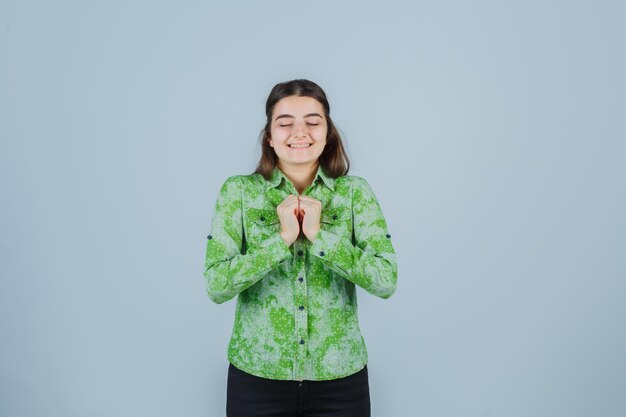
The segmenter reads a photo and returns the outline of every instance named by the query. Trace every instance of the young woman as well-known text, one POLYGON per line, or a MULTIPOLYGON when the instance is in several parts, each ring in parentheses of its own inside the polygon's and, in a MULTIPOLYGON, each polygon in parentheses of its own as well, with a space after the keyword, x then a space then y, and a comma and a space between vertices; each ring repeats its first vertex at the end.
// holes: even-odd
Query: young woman
POLYGON ((311 81, 299 79, 274 85, 266 102, 267 122, 260 136, 262 155, 254 174, 229 176, 219 190, 207 243, 204 277, 208 296, 217 304, 237 297, 235 319, 228 349, 227 416, 371 416, 366 346, 359 327, 355 284, 376 296, 387 299, 396 291, 397 269, 395 253, 381 208, 371 187, 363 177, 348 175, 349 163, 338 131, 331 120, 329 103, 323 90, 311 81))

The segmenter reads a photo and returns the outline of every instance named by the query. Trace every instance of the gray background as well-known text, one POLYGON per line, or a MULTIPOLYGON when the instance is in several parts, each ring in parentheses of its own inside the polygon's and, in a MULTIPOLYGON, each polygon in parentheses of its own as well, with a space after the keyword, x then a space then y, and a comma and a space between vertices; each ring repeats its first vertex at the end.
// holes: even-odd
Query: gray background
POLYGON ((206 237, 219 187, 228 175, 251 173, 260 152, 256 138, 264 122, 264 101, 274 83, 295 78, 309 78, 324 87, 353 164, 350 173, 367 178, 379 198, 399 258, 398 292, 387 301, 359 290, 360 323, 368 346, 372 408, 374 416, 483 417, 620 417, 626 415, 626 222, 624 6, 615 1, 418 2, 260 1, 223 2, 3 1, 0 6, 0 157, 1 209, 0 416, 224 416, 227 365, 226 349, 234 317, 234 300, 217 306, 206 297, 202 275, 206 237))

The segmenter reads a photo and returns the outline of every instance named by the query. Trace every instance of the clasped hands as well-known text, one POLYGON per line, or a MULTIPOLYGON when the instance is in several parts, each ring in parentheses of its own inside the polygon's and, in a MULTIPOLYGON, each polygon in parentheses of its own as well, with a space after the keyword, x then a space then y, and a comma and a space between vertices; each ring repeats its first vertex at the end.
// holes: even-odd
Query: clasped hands
POLYGON ((277 211, 281 225, 281 230, 280 234, 284 241, 289 246, 303 233, 312 243, 320 229, 320 218, 322 205, 320 201, 305 195, 295 195, 291 194, 281 202, 277 207, 277 211))

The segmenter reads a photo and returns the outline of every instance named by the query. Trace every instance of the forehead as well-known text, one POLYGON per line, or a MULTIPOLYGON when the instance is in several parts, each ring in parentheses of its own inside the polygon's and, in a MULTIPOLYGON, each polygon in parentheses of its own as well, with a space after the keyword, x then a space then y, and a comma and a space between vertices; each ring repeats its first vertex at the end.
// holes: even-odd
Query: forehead
POLYGON ((318 113, 323 116, 324 114, 324 109, 321 103, 312 97, 298 96, 289 96, 283 98, 276 103, 274 108, 273 115, 274 118, 282 114, 289 114, 295 117, 301 117, 310 113, 318 113))

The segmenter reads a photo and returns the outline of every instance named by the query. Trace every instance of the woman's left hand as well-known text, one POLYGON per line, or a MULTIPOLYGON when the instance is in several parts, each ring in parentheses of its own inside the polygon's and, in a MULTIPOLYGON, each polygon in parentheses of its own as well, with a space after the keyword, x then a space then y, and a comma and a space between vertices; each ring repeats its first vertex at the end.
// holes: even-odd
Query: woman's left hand
POLYGON ((299 206, 301 214, 303 218, 301 226, 302 231, 308 239, 312 242, 315 240, 316 236, 320 229, 320 220, 322 204, 320 201, 305 195, 299 195, 299 206))

